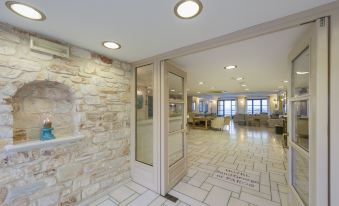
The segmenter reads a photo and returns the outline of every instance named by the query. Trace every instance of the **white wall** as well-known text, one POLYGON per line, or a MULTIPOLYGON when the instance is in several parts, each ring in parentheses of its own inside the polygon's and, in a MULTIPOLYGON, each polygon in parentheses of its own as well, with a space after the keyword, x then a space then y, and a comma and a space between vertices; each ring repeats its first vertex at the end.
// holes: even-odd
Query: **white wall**
POLYGON ((330 53, 331 58, 330 67, 330 143, 329 141, 330 149, 330 192, 331 206, 336 206, 339 202, 339 166, 339 149, 338 151, 339 143, 339 132, 338 128, 339 122, 339 91, 338 93, 339 85, 339 24, 339 11, 337 10, 331 18, 331 37, 330 42, 331 48, 330 53))

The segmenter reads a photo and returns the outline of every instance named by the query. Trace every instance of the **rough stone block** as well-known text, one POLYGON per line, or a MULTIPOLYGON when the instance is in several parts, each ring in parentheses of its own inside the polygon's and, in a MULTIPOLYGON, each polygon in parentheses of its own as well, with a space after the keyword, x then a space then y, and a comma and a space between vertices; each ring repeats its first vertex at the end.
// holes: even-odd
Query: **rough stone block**
POLYGON ((20 37, 17 35, 15 33, 6 31, 0 28, 0 39, 6 40, 9 41, 16 43, 20 43, 20 37))
POLYGON ((8 56, 12 56, 16 53, 16 49, 14 45, 0 40, 0 54, 8 56))
POLYGON ((5 78, 14 79, 19 77, 22 73, 22 71, 17 70, 2 66, 1 64, 0 67, 0 76, 1 78, 5 78))
POLYGON ((0 126, 0 139, 5 138, 12 138, 13 136, 13 131, 12 127, 6 126, 0 126))
POLYGON ((67 164, 58 168, 56 174, 58 181, 62 182, 68 180, 73 179, 78 176, 81 175, 82 171, 82 165, 78 163, 73 163, 71 164, 67 164))
POLYGON ((101 104, 101 102, 100 97, 96 96, 87 96, 89 97, 85 97, 85 102, 90 105, 97 105, 101 104))
POLYGON ((38 199, 38 206, 44 206, 53 205, 57 205, 58 203, 59 198, 59 194, 56 192, 55 192, 38 199))
POLYGON ((80 70, 78 66, 71 65, 60 63, 59 64, 55 64, 51 65, 48 69, 49 69, 49 71, 56 73, 63 74, 76 75, 78 74, 80 70))
POLYGON ((71 46, 70 50, 70 54, 77 57, 87 59, 91 59, 91 52, 88 51, 84 49, 78 48, 80 47, 71 46))
POLYGON ((85 199, 92 196, 93 195, 97 192, 99 191, 100 187, 99 183, 95 183, 97 184, 92 184, 88 187, 84 189, 83 188, 82 194, 82 198, 85 199))
POLYGON ((8 114, 0 114, 0 126, 12 126, 13 124, 13 118, 12 114, 6 113, 8 114))
POLYGON ((104 133, 99 133, 95 134, 95 137, 93 139, 93 143, 100 143, 107 142, 109 140, 110 136, 111 135, 107 132, 102 132, 104 133))
POLYGON ((12 112, 12 108, 13 109, 11 105, 0 105, 0 113, 8 113, 12 112))
POLYGON ((34 181, 34 182, 23 184, 25 185, 15 187, 10 189, 9 191, 8 198, 6 198, 10 201, 15 199, 19 197, 27 195, 32 194, 37 191, 45 187, 45 183, 42 181, 34 181))
POLYGON ((41 70, 42 68, 41 64, 37 62, 29 60, 23 59, 11 58, 8 64, 9 64, 8 67, 10 67, 10 68, 24 71, 37 72, 41 70))

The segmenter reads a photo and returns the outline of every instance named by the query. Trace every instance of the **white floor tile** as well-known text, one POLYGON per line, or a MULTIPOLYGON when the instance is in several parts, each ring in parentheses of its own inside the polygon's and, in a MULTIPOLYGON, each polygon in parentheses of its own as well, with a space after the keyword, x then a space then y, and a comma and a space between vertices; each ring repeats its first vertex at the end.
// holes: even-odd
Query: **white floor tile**
POLYGON ((200 187, 205 180, 206 180, 209 175, 209 174, 203 172, 199 172, 195 174, 188 182, 190 184, 197 187, 200 187))
POLYGON ((134 191, 140 194, 141 194, 147 191, 148 189, 132 181, 130 181, 125 185, 134 191))
POLYGON ((149 190, 148 191, 144 193, 138 197, 129 204, 129 206, 145 206, 149 205, 152 201, 156 199, 158 196, 157 194, 149 190))
POLYGON ((247 201, 245 202, 256 204, 254 205, 263 206, 280 206, 280 204, 257 196, 243 192, 241 192, 240 196, 240 200, 247 201))
POLYGON ((174 190, 188 196, 200 201, 203 201, 207 195, 208 192, 197 187, 193 186, 189 184, 180 182, 180 183, 176 185, 173 189, 174 190))
POLYGON ((134 191, 130 189, 125 186, 122 186, 118 188, 117 189, 110 193, 110 197, 111 195, 116 201, 121 202, 123 201, 134 194, 135 193, 134 191))
POLYGON ((248 206, 248 203, 240 200, 239 199, 231 198, 230 199, 230 200, 227 206, 248 206))
POLYGON ((208 178, 207 178, 206 182, 213 185, 223 188, 227 190, 237 192, 235 193, 240 193, 241 189, 241 187, 237 185, 223 181, 215 178, 210 177, 208 178))
POLYGON ((172 190, 168 193, 180 199, 180 201, 184 202, 184 203, 194 206, 207 206, 206 204, 202 203, 202 202, 192 198, 193 197, 190 197, 174 190, 172 190))
POLYGON ((229 199, 231 195, 231 192, 227 190, 214 186, 206 198, 204 202, 211 206, 225 206, 229 199))

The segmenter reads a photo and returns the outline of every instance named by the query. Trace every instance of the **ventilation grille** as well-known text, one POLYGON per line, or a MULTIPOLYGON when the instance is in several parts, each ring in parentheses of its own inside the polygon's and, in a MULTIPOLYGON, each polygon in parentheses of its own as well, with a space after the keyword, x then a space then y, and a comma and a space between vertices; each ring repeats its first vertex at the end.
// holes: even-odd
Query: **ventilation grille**
POLYGON ((37 52, 50 54, 53 55, 66 58, 69 58, 69 47, 46 40, 31 36, 30 39, 30 49, 37 52))

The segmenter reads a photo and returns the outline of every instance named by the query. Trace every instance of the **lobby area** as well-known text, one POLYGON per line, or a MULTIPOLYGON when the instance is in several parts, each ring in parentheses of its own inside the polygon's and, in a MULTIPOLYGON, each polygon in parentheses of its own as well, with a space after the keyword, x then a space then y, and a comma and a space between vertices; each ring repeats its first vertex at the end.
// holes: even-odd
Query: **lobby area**
POLYGON ((137 205, 161 206, 162 205, 175 205, 184 206, 188 205, 197 206, 219 205, 236 206, 248 206, 252 205, 269 206, 288 206, 287 167, 287 150, 283 148, 282 139, 282 135, 276 135, 272 128, 260 128, 252 126, 238 126, 231 123, 230 127, 225 131, 220 131, 193 129, 190 130, 188 136, 188 174, 168 193, 180 199, 178 202, 174 203, 138 184, 132 181, 128 181, 107 194, 99 197, 89 205, 94 206, 137 205))

